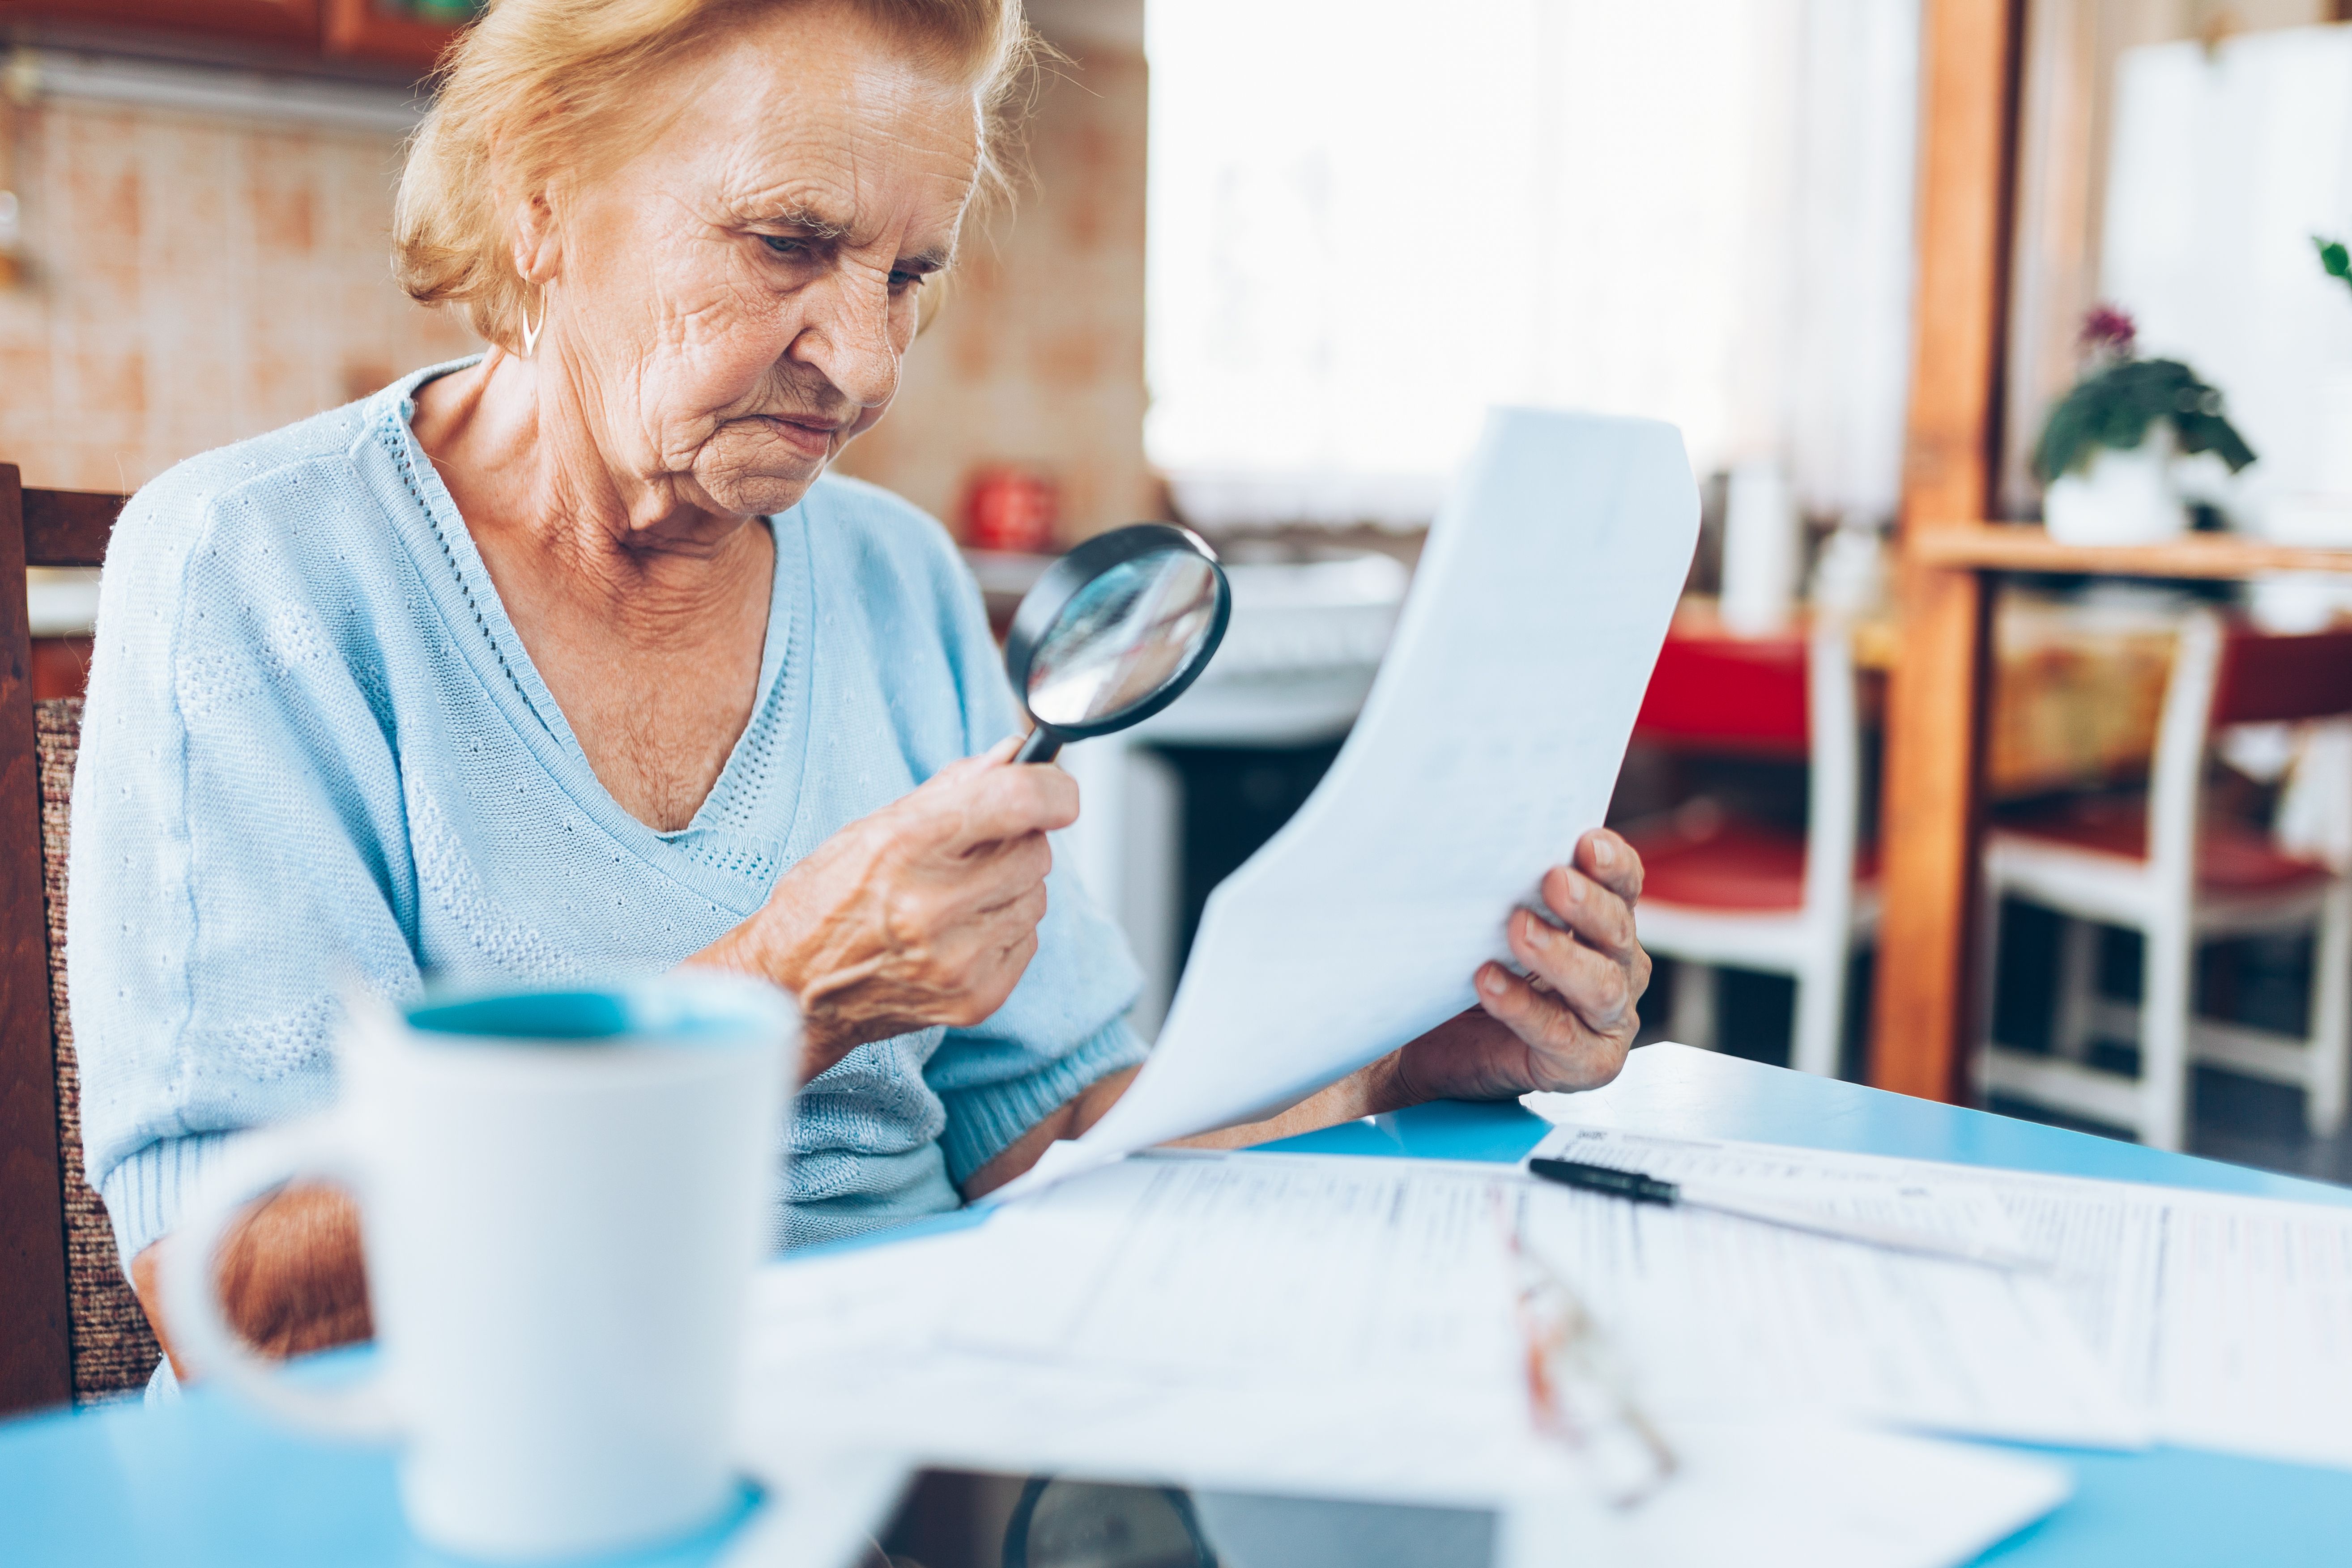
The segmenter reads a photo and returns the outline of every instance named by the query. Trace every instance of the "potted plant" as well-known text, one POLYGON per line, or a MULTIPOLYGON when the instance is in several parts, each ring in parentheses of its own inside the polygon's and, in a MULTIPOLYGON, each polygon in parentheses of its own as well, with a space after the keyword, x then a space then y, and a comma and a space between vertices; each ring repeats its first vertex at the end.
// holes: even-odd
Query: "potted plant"
POLYGON ((2034 468, 2045 486, 2044 519, 2053 538, 2077 544, 2140 544, 2176 536, 2188 528, 2188 515, 2170 472, 2176 456, 2211 452, 2236 473, 2255 460, 2255 454, 2224 416, 2222 395, 2178 360, 2140 360, 2135 353, 2136 326, 2127 313, 2102 305, 2088 312, 2081 336, 2087 361, 2079 382, 2052 410, 2036 449, 2034 468))

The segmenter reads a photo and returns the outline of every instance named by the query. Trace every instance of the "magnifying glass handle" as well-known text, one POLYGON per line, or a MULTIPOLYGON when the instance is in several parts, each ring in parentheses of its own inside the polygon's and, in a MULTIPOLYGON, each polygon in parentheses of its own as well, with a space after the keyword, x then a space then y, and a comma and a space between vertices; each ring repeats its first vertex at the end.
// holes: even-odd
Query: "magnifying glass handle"
POLYGON ((1013 759, 1013 764, 1046 763, 1055 759, 1064 744, 1059 735, 1039 725, 1029 735, 1013 759))

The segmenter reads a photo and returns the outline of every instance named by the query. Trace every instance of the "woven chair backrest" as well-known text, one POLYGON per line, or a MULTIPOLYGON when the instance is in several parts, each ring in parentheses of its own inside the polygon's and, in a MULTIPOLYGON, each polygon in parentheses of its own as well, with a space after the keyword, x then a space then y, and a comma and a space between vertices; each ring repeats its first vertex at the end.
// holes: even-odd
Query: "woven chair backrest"
POLYGON ((77 698, 44 701, 36 706, 46 914, 48 946, 59 1144, 64 1186, 73 1384, 77 1400, 100 1399, 142 1386, 161 1357, 161 1349, 125 1276, 106 1208, 86 1177, 80 1135, 79 1075, 70 1019, 66 964, 67 887, 71 792, 84 704, 77 698))

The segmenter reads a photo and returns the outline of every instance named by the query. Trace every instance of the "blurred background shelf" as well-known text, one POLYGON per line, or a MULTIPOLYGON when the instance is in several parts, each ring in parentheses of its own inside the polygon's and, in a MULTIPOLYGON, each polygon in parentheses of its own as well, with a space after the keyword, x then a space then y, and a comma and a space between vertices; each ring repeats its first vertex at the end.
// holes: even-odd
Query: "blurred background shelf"
POLYGON ((2020 524, 1917 528, 1905 543, 1907 555, 1926 564, 1948 568, 2165 579, 2235 580, 2269 572, 2352 571, 2352 549, 2287 546, 2222 535, 2192 536, 2158 544, 2123 546, 2069 545, 2052 539, 2042 527, 2020 524))

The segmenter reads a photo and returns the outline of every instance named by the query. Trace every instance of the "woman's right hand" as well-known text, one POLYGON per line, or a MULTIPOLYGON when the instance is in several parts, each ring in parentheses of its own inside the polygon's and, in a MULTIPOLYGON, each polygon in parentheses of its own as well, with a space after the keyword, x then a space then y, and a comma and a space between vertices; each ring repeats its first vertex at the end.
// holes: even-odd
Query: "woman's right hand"
POLYGON ((688 961, 755 974, 795 993, 803 1015, 804 1076, 821 1073, 862 1043, 937 1025, 969 1028, 1001 1007, 1034 954, 1052 854, 1045 834, 1075 822, 1079 806, 1076 783, 1057 766, 1009 764, 1018 738, 947 768, 902 799, 845 827, 782 876, 761 910, 688 961))
MULTIPOLYGON (((295 1183, 254 1204, 225 1233, 214 1260, 215 1282, 224 1314, 233 1332, 264 1355, 281 1358, 367 1340, 373 1333, 356 1205, 342 1189, 314 1183, 295 1183)), ((131 1276, 135 1292, 180 1382, 193 1382, 199 1371, 184 1361, 164 1310, 162 1268, 173 1239, 167 1237, 147 1246, 131 1260, 131 1276)))

